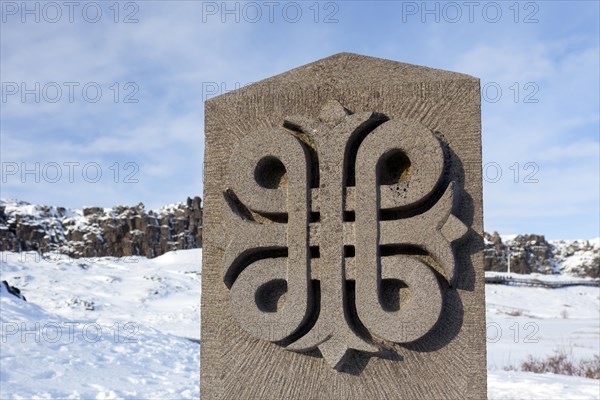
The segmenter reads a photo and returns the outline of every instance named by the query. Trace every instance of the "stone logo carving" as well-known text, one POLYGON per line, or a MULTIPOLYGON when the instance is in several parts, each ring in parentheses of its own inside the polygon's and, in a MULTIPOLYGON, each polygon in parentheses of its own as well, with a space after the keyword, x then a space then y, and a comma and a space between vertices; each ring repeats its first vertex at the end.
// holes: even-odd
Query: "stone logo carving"
POLYGON ((231 210, 225 224, 226 247, 223 263, 223 280, 230 290, 232 313, 242 328, 254 337, 276 343, 292 351, 304 352, 317 348, 332 367, 340 369, 350 350, 374 352, 391 344, 413 342, 431 330, 440 316, 443 301, 440 279, 452 284, 455 267, 452 243, 467 233, 467 227, 451 212, 459 194, 456 183, 444 178, 444 149, 435 134, 418 122, 396 119, 377 113, 352 113, 336 102, 328 102, 318 118, 290 117, 279 127, 244 136, 231 156, 225 198, 231 210))

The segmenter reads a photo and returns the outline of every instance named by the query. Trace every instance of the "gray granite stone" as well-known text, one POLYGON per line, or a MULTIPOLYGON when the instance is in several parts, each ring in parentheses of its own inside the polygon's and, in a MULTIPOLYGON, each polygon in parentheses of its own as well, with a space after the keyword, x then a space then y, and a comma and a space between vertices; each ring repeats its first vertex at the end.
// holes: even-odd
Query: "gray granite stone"
POLYGON ((481 144, 479 80, 466 75, 346 53, 341 53, 206 101, 202 306, 201 393, 203 399, 482 399, 486 397, 485 318, 483 271, 481 144))

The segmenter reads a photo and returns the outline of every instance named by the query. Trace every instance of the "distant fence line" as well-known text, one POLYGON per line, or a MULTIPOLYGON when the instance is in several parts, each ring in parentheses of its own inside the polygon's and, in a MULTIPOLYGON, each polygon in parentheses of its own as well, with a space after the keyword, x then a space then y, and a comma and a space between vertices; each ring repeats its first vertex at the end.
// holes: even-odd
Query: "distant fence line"
POLYGON ((541 280, 533 278, 523 278, 499 276, 485 276, 485 284, 499 284, 521 286, 526 286, 550 288, 559 288, 571 286, 581 286, 600 287, 600 281, 586 281, 582 280, 562 281, 553 282, 541 280))

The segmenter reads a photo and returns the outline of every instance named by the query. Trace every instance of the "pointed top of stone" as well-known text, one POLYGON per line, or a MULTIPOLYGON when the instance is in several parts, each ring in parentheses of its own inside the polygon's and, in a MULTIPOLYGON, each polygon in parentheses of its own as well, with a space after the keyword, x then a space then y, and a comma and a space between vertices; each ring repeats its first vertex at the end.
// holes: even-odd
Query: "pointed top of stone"
POLYGON ((477 83, 480 79, 466 74, 427 67, 385 59, 346 52, 341 52, 274 76, 212 98, 206 101, 209 103, 237 95, 248 96, 264 92, 265 88, 284 86, 292 87, 297 86, 329 86, 335 88, 348 85, 364 87, 369 86, 381 85, 382 79, 386 80, 386 85, 395 85, 412 84, 420 82, 462 81, 477 83))

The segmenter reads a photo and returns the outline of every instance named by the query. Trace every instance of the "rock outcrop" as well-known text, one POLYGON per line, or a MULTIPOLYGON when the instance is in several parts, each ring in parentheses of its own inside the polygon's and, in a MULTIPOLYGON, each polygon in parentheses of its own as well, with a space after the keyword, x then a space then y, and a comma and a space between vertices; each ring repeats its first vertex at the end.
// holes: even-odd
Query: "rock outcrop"
POLYGON ((503 242, 498 232, 491 234, 485 233, 485 248, 484 252, 485 268, 488 271, 508 272, 508 258, 510 253, 510 271, 521 274, 536 273, 546 274, 563 273, 583 277, 600 278, 600 243, 598 239, 593 240, 547 241, 543 235, 519 235, 503 242))
POLYGON ((201 198, 188 198, 186 202, 163 207, 157 210, 146 210, 142 203, 132 207, 118 206, 108 209, 96 207, 84 208, 80 210, 34 205, 18 201, 4 201, 0 203, 0 249, 16 252, 29 251, 37 251, 42 253, 55 252, 77 258, 82 257, 112 256, 117 257, 136 255, 150 257, 155 257, 172 250, 197 248, 201 246, 202 221, 201 198))
MULTIPOLYGON (((121 257, 136 256, 156 257, 169 251, 202 247, 202 219, 201 198, 193 197, 184 202, 166 206, 156 210, 146 210, 142 203, 132 207, 118 206, 112 208, 88 207, 79 210, 30 204, 22 201, 0 201, 0 250, 19 252, 25 251, 54 252, 74 258, 105 256, 121 257)), ((519 235, 505 241, 495 232, 491 234, 485 233, 485 270, 506 272, 510 248, 511 271, 517 273, 540 273, 544 274, 565 273, 582 277, 600 278, 600 239, 589 240, 547 241, 543 235, 519 235)))
POLYGON ((26 299, 21 293, 20 289, 10 285, 7 281, 3 280, 0 284, 0 292, 6 291, 9 294, 25 301, 26 301, 26 299))

